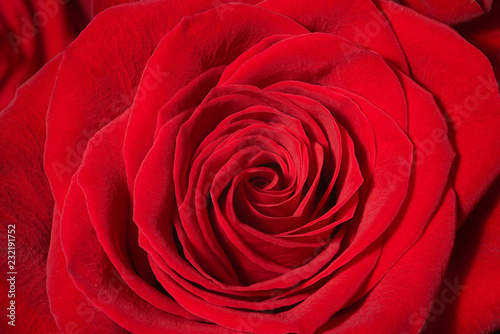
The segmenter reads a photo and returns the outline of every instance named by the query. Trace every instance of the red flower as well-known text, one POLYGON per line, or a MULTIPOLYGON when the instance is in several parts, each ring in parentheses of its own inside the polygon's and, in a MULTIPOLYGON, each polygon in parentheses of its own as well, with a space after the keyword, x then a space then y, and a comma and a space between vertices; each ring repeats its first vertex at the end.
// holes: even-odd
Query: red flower
MULTIPOLYGON (((55 58, 18 91, 15 101, 1 113, 1 177, 2 225, 16 225, 18 248, 19 305, 27 315, 34 299, 43 304, 45 283, 50 309, 24 323, 31 330, 44 326, 66 332, 206 333, 247 332, 264 333, 417 333, 455 318, 436 314, 436 304, 446 306, 480 288, 470 275, 496 275, 498 266, 454 273, 458 276, 444 278, 454 246, 456 231, 498 176, 500 139, 500 94, 489 59, 450 28, 393 2, 349 1, 298 1, 268 0, 257 4, 198 1, 151 1, 115 6, 101 12, 64 52, 55 58), (34 279, 30 273, 47 273, 34 279)), ((483 317, 474 324, 458 327, 464 331, 497 329, 499 316, 483 317)), ((470 249, 485 249, 461 239, 458 244, 470 249)), ((498 249, 498 240, 490 240, 489 249, 498 249)), ((493 297, 489 306, 498 315, 493 297)), ((493 280, 488 287, 499 294, 493 280)))

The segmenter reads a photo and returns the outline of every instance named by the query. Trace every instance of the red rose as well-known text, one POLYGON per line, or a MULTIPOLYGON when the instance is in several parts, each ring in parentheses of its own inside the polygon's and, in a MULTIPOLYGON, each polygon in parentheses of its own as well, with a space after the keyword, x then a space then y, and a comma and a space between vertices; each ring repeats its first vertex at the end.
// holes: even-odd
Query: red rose
MULTIPOLYGON (((449 305, 464 293, 463 279, 475 283, 466 287, 475 292, 477 281, 469 276, 485 274, 474 269, 445 278, 454 244, 456 231, 498 176, 500 136, 500 96, 489 59, 448 27, 391 1, 318 1, 312 6, 304 1, 267 0, 258 4, 197 1, 156 1, 127 4, 103 9, 78 38, 19 90, 15 101, 1 113, 1 179, 2 223, 8 235, 16 230, 18 313, 29 314, 35 299, 43 308, 39 315, 23 322, 32 332, 41 327, 66 332, 206 333, 246 332, 265 333, 418 333, 456 317, 436 317, 435 305, 449 305)), ((481 326, 460 326, 463 332, 498 329, 498 309, 493 298, 482 307, 491 307, 493 317, 480 318, 481 326)), ((466 250, 484 249, 458 239, 466 250)), ((488 283, 491 293, 499 295, 494 280, 488 283)), ((490 239, 488 249, 498 249, 498 240, 490 239)), ((470 217, 475 221, 490 221, 487 215, 470 217)), ((462 228, 473 229, 469 220, 462 228)), ((488 260, 499 261, 486 252, 488 260)))
POLYGON ((14 96, 15 90, 35 73, 47 62, 64 49, 78 34, 88 21, 87 17, 80 13, 81 6, 74 0, 11 0, 0 2, 0 36, 1 40, 0 49, 0 110, 5 108, 14 96))

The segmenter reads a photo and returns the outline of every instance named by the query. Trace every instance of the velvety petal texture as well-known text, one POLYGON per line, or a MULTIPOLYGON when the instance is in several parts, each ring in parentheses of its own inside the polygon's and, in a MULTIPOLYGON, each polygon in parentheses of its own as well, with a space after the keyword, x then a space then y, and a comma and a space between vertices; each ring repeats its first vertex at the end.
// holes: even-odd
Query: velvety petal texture
POLYGON ((438 0, 434 1, 416 0, 402 0, 398 2, 407 6, 429 17, 447 24, 455 24, 468 21, 488 12, 491 8, 494 0, 438 0))
MULTIPOLYGON (((39 250, 40 262, 20 269, 19 275, 38 274, 34 283, 25 275, 18 282, 41 294, 36 304, 21 304, 23 308, 41 307, 40 315, 26 325, 27 331, 44 324, 51 330, 102 333, 415 333, 453 328, 459 333, 485 333, 498 328, 496 270, 494 254, 499 242, 494 236, 498 202, 492 193, 498 185, 500 140, 500 96, 490 59, 448 26, 393 1, 317 1, 313 7, 308 1, 218 2, 198 0, 158 1, 94 1, 89 10, 95 18, 75 41, 19 91, 17 98, 0 116, 2 148, 2 205, 6 207, 3 230, 16 223, 16 236, 31 242, 19 249, 39 250), (461 266, 462 253, 467 252, 468 268, 461 266), (451 305, 443 312, 437 300, 451 305), (442 301, 458 291, 451 302, 442 301)), ((481 0, 440 16, 441 4, 434 4, 431 17, 456 23, 490 9, 491 3, 481 0)))
MULTIPOLYGON (((50 233, 52 226, 54 201, 43 168, 43 144, 45 140, 45 118, 51 92, 61 57, 57 57, 19 89, 13 103, 0 113, 0 138, 2 142, 0 153, 0 214, 2 233, 0 244, 5 253, 16 258, 1 258, 2 268, 8 269, 3 272, 18 272, 15 291, 17 288, 16 305, 18 314, 37 314, 37 316, 17 323, 16 330, 27 332, 32 332, 40 327, 54 332, 57 328, 49 308, 45 286, 47 277, 46 268, 49 246, 51 242, 50 233), (8 254, 8 235, 12 234, 15 248, 14 253, 8 254), (33 95, 32 90, 39 93, 33 95)), ((2 305, 5 309, 10 306, 7 296, 11 289, 5 273, 1 285, 2 305)), ((3 320, 0 324, 1 332, 8 332, 9 325, 3 320)))
POLYGON ((500 214, 499 206, 500 196, 500 182, 498 178, 457 233, 456 244, 447 273, 427 320, 425 333, 451 331, 459 333, 492 333, 500 329, 499 308, 500 289, 497 283, 500 276, 496 269, 500 264, 498 255, 500 248, 498 242, 500 214))

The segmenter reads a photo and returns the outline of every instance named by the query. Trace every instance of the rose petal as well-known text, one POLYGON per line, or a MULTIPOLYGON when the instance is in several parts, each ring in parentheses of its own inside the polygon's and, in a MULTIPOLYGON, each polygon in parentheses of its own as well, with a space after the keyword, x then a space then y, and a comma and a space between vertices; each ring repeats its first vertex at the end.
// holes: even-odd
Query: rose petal
POLYGON ((94 17, 101 12, 111 7, 129 3, 137 2, 140 0, 90 0, 90 10, 92 17, 94 17))
MULTIPOLYGON (((104 230, 103 226, 113 229, 119 227, 111 221, 107 221, 104 225, 98 220, 103 219, 108 220, 123 219, 126 214, 120 202, 124 197, 117 194, 105 192, 106 196, 112 194, 111 198, 106 197, 104 202, 86 201, 84 194, 73 177, 61 219, 60 234, 62 249, 67 261, 67 270, 75 285, 88 299, 95 307, 100 309, 117 324, 130 331, 136 332, 144 330, 153 333, 194 331, 202 333, 217 333, 221 331, 215 326, 188 320, 173 314, 190 316, 174 302, 165 301, 166 297, 156 292, 148 286, 135 282, 135 278, 128 278, 129 283, 144 294, 149 296, 156 304, 163 301, 162 306, 167 312, 152 305, 145 299, 138 296, 123 279, 117 270, 129 276, 134 273, 121 268, 116 269, 101 245, 102 241, 115 262, 120 260, 120 248, 110 249, 109 238, 120 238, 120 235, 109 235, 109 231, 104 230), (92 209, 101 202, 100 212, 91 217, 96 220, 94 225, 101 230, 95 232, 88 209, 92 209), (128 317, 129 313, 133 313, 135 317, 128 317), (85 234, 85 238, 78 237, 85 234)), ((128 114, 123 114, 98 133, 104 136, 103 147, 108 145, 121 147, 128 119, 128 114)), ((93 158, 98 158, 97 154, 91 151, 101 149, 94 141, 94 137, 84 158, 79 172, 83 171, 93 158)), ((115 187, 113 178, 122 176, 121 185, 126 184, 124 165, 121 167, 121 175, 113 174, 97 174, 112 178, 107 183, 109 187, 115 187)), ((109 160, 120 158, 120 154, 105 155, 109 160)), ((88 188, 87 196, 92 193, 88 188)), ((107 154, 105 149, 101 154, 107 154)), ((84 176, 83 181, 89 176, 84 176)))
MULTIPOLYGON (((167 312, 189 318, 193 316, 178 307, 176 303, 159 292, 156 288, 156 282, 150 268, 147 265, 147 257, 145 252, 137 246, 138 240, 130 237, 137 235, 137 228, 130 218, 129 197, 121 148, 123 144, 123 136, 128 117, 128 111, 109 124, 96 134, 90 142, 77 176, 77 181, 85 197, 88 211, 88 217, 91 222, 100 245, 119 275, 139 296, 153 305, 167 312), (114 166, 110 171, 109 166, 114 166), (107 173, 101 172, 108 169, 107 173)), ((63 248, 67 242, 72 243, 72 237, 62 240, 63 248)))
POLYGON ((424 17, 408 9, 393 3, 382 2, 381 4, 393 27, 406 54, 415 81, 434 95, 438 103, 442 108, 451 129, 449 135, 458 153, 457 164, 453 177, 453 185, 459 198, 459 221, 463 221, 491 184, 500 170, 500 156, 490 153, 500 151, 500 119, 497 114, 500 109, 500 95, 493 71, 487 58, 479 51, 461 38, 456 32, 445 26, 424 17), (413 33, 415 25, 421 27, 418 34, 413 33), (396 14, 391 8, 399 7, 396 14))
MULTIPOLYGON (((65 51, 56 82, 47 117, 47 136, 45 156, 45 169, 53 191, 57 207, 62 208, 71 179, 80 164, 86 145, 93 134, 120 114, 127 108, 134 93, 141 71, 160 37, 168 27, 168 23, 175 24, 156 15, 154 19, 148 20, 148 11, 136 11, 133 5, 114 7, 95 18, 75 42, 65 51), (140 25, 145 19, 152 24, 138 31, 136 27, 140 25), (133 41, 142 47, 129 48, 127 43, 133 41), (62 165, 64 169, 55 170, 54 165, 62 165), (124 68, 135 69, 130 72, 120 70, 124 68), (147 39, 142 38, 145 33, 150 37, 147 39), (113 47, 108 41, 114 40, 113 47), (130 33, 123 34, 128 29, 130 33)), ((157 15, 162 10, 155 7, 157 15)))
MULTIPOLYGON (((143 158, 152 145, 159 110, 180 90, 203 73, 212 68, 228 64, 254 44, 271 35, 282 34, 297 34, 304 33, 308 31, 292 20, 264 9, 247 5, 234 3, 220 6, 197 15, 186 17, 171 31, 166 35, 158 45, 153 55, 149 60, 145 71, 161 74, 169 79, 158 80, 153 84, 143 79, 139 88, 147 94, 147 98, 135 99, 124 146, 124 154, 127 167, 127 175, 130 180, 134 180, 143 158), (221 11, 227 11, 232 14, 224 18, 221 25, 221 11), (218 29, 205 30, 207 26, 217 26, 218 29), (203 30, 204 34, 196 33, 203 30)), ((169 110, 172 114, 161 116, 169 119, 175 117, 181 110, 169 110)))
POLYGON ((409 113, 409 137, 415 144, 415 160, 413 164, 408 161, 403 161, 403 157, 396 157, 403 162, 398 170, 399 174, 392 177, 387 186, 392 188, 394 182, 400 182, 402 176, 409 172, 413 173, 405 203, 401 209, 399 215, 388 229, 382 252, 376 267, 362 290, 358 291, 360 297, 367 292, 381 279, 400 256, 420 238, 440 202, 449 181, 445 176, 449 175, 454 157, 454 152, 446 136, 447 128, 440 111, 431 95, 422 89, 402 73, 396 70, 402 82, 408 97, 409 113))
MULTIPOLYGON (((412 161, 411 152, 409 141, 398 126, 382 111, 360 97, 348 92, 337 90, 343 94, 353 98, 369 121, 375 134, 377 158, 378 163, 374 165, 373 175, 369 175, 371 180, 367 189, 367 197, 363 199, 363 208, 350 224, 357 226, 355 237, 350 243, 349 247, 336 259, 336 268, 344 264, 378 238, 390 225, 400 208, 397 203, 396 199, 402 202, 407 193, 407 183, 411 171, 401 171, 401 162, 395 162, 393 157, 399 157, 411 165, 412 161), (393 182, 394 176, 398 176, 398 182, 393 182), (389 135, 389 126, 392 122, 392 130, 389 135), (385 196, 392 198, 388 201, 385 196), (392 192, 390 197, 387 192, 392 192), (381 206, 385 209, 380 210, 381 206)), ((349 120, 353 112, 345 106, 341 109, 335 108, 335 101, 339 99, 337 91, 333 91, 323 87, 302 84, 276 86, 278 90, 310 97, 328 107, 335 116, 339 119, 341 124, 345 124, 352 133, 357 132, 349 120)), ((361 167, 365 168, 366 164, 361 163, 361 167)))
POLYGON ((500 177, 496 181, 458 231, 454 249, 449 267, 438 297, 446 306, 436 305, 427 318, 427 329, 421 333, 434 333, 446 331, 452 331, 458 333, 493 333, 500 328, 500 321, 498 316, 500 309, 498 301, 500 297, 500 291, 498 283, 499 275, 500 259, 498 255, 500 250, 499 236, 500 230, 498 222, 500 218, 500 177))
POLYGON ((71 46, 66 49, 56 82, 47 118, 48 133, 45 156, 45 170, 49 179, 58 208, 62 206, 72 176, 78 167, 89 139, 101 128, 119 115, 131 105, 134 98, 137 99, 148 93, 148 89, 138 87, 139 82, 154 83, 171 77, 162 71, 155 72, 156 68, 145 70, 146 64, 162 37, 184 17, 210 8, 215 4, 210 0, 199 1, 183 1, 182 6, 167 2, 154 2, 126 4, 112 7, 98 15, 71 46), (64 165, 65 169, 57 171, 53 169, 54 164, 64 165), (133 43, 136 47, 130 48, 129 43, 133 43))
POLYGON ((497 19, 500 17, 500 2, 496 1, 493 5, 490 12, 481 16, 474 20, 454 27, 465 39, 479 49, 488 57, 492 64, 494 69, 497 81, 500 81, 500 20, 497 19))
POLYGON ((444 0, 431 1, 419 0, 401 0, 400 3, 409 7, 427 16, 450 25, 468 21, 489 11, 492 5, 493 0, 444 0))
POLYGON ((387 112, 403 129, 407 129, 407 113, 404 93, 397 79, 392 71, 382 58, 378 55, 355 46, 345 39, 337 36, 321 33, 313 33, 289 38, 273 45, 242 64, 227 81, 218 83, 220 86, 231 85, 248 85, 263 88, 282 81, 292 80, 325 86, 333 86, 345 89, 362 96, 378 107, 387 112), (347 57, 342 48, 345 43, 351 47, 351 51, 347 57), (389 95, 392 99, 386 99, 389 95))
MULTIPOLYGON (((375 52, 395 64, 404 72, 408 73, 408 66, 398 41, 387 20, 371 1, 363 0, 358 0, 346 2, 341 0, 327 0, 315 1, 313 9, 310 2, 302 0, 290 2, 286 2, 278 0, 265 0, 259 6, 275 11, 295 20, 312 32, 322 32, 343 37, 355 45, 375 52)), ((347 57, 353 49, 349 43, 341 43, 341 47, 347 57)))
MULTIPOLYGON (((19 89, 13 102, 0 113, 0 207, 0 216, 2 235, 0 245, 6 252, 1 261, 4 272, 17 272, 16 278, 15 305, 18 316, 15 329, 25 332, 34 332, 41 327, 51 331, 56 331, 57 327, 50 312, 46 288, 46 264, 51 231, 54 205, 48 182, 43 171, 43 144, 45 140, 45 113, 61 57, 58 57, 45 66, 42 70, 19 89), (15 268, 10 271, 7 260, 8 240, 7 233, 12 230, 15 246, 15 268), (36 314, 20 321, 19 314, 36 314), (33 94, 33 90, 38 94, 33 94)), ((0 291, 5 299, 5 308, 9 307, 7 296, 10 285, 4 282, 0 286, 0 291)), ((5 318, 0 325, 4 333, 11 330, 7 323, 11 319, 5 318)))
POLYGON ((445 198, 421 239, 407 252, 403 256, 385 276, 379 284, 362 300, 331 319, 320 331, 330 333, 358 333, 363 330, 384 333, 418 333, 423 325, 426 317, 433 303, 433 299, 444 274, 453 245, 453 238, 456 227, 455 221, 456 202, 453 190, 448 190, 445 198))
POLYGON ((15 90, 35 73, 46 63, 66 48, 66 47, 86 25, 90 19, 81 13, 81 5, 76 1, 15 0, 4 2, 0 4, 0 102, 0 110, 4 109, 11 101, 15 94, 15 90))
MULTIPOLYGON (((120 333, 127 333, 104 313, 95 307, 75 286, 66 268, 67 263, 61 246, 60 229, 60 217, 58 213, 54 214, 49 253, 47 263, 47 292, 50 304, 50 311, 56 322, 58 327, 62 331, 71 331, 80 330, 89 332, 104 331, 120 333), (68 303, 73 306, 75 307, 68 307, 68 303)), ((100 301, 105 303, 110 301, 108 291, 103 291, 98 297, 100 301)))

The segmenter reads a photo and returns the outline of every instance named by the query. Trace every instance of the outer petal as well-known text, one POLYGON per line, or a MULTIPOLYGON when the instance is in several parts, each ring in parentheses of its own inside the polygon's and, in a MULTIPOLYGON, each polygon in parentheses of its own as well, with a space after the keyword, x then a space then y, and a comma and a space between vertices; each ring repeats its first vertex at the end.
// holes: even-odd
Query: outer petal
POLYGON ((481 52, 467 43, 455 32, 447 27, 391 2, 381 2, 382 6, 392 25, 406 54, 415 81, 432 93, 443 110, 451 128, 449 135, 457 151, 458 155, 453 181, 453 186, 457 192, 459 203, 459 222, 464 219, 492 183, 500 170, 500 156, 491 152, 500 152, 500 116, 500 96, 490 62, 481 52), (414 31, 418 25, 418 34, 414 31))
MULTIPOLYGON (((215 67, 229 64, 238 56, 256 43, 269 36, 308 33, 306 29, 290 19, 264 9, 240 4, 227 4, 191 17, 186 17, 159 42, 154 53, 148 61, 145 73, 158 72, 169 78, 165 80, 157 80, 153 85, 143 77, 139 89, 147 94, 147 98, 141 98, 137 95, 131 108, 131 114, 124 146, 124 154, 129 182, 134 180, 141 163, 151 146, 153 141, 159 110, 172 99, 177 92, 204 73, 215 67), (198 32, 208 26, 218 26, 218 29, 211 30, 203 34, 198 32), (223 14, 229 15, 224 19, 223 14)), ((167 109, 170 115, 161 115, 167 119, 172 119, 180 111, 167 109)))
POLYGON ((493 0, 436 0, 432 1, 420 0, 401 0, 400 3, 410 7, 419 12, 436 20, 449 24, 455 24, 467 21, 479 16, 490 10, 493 0))
POLYGON ((331 319, 322 329, 328 333, 386 333, 417 334, 424 324, 425 318, 433 304, 433 298, 444 274, 453 245, 453 235, 456 227, 455 223, 456 201, 454 192, 449 189, 438 211, 434 216, 421 239, 401 258, 374 289, 362 300, 331 319), (420 305, 420 309, 415 309, 415 305, 420 305), (406 302, 411 299, 411 303, 406 302))
POLYGON ((57 208, 61 208, 72 177, 80 164, 83 153, 90 138, 100 129, 124 111, 128 106, 128 102, 133 95, 146 61, 160 37, 167 30, 165 21, 160 14, 146 26, 141 23, 148 21, 148 11, 137 10, 140 4, 133 4, 125 6, 118 6, 96 17, 74 43, 66 50, 60 67, 47 117, 47 136, 44 167, 52 188, 57 208), (137 46, 133 48, 127 47, 132 44, 137 46), (148 35, 148 39, 143 38, 143 34, 148 35), (135 29, 141 25, 140 31, 135 29))
MULTIPOLYGON (((1 260, 1 268, 7 268, 7 230, 12 230, 11 224, 15 224, 16 264, 17 282, 16 305, 18 317, 15 328, 21 332, 35 332, 39 327, 53 331, 57 329, 50 313, 45 285, 45 272, 52 220, 53 201, 49 186, 42 167, 43 153, 43 145, 45 138, 45 115, 55 77, 61 58, 60 56, 48 64, 35 76, 19 89, 16 97, 11 105, 0 113, 0 211, 1 233, 0 246, 5 255, 1 260), (20 318, 21 314, 34 316, 20 318)), ((3 271, 0 289, 3 311, 8 307, 6 273, 3 271)), ((5 316, 0 323, 0 331, 8 333, 5 316)))
POLYGON ((500 179, 499 177, 482 200, 458 231, 456 241, 449 268, 438 298, 445 304, 445 308, 436 306, 427 319, 428 329, 422 333, 441 333, 448 332, 468 334, 477 333, 492 333, 500 328, 500 288, 498 283, 500 279, 500 237, 500 179))
MULTIPOLYGON (((101 12, 111 7, 119 5, 129 3, 138 2, 141 0, 79 0, 83 2, 86 1, 91 3, 90 5, 92 16, 95 16, 101 12)), ((237 0, 233 1, 229 0, 216 0, 211 4, 215 7, 229 2, 234 3, 238 2, 241 3, 255 4, 259 2, 259 0, 237 0)), ((224 10, 220 12, 222 16, 224 11, 224 10)))
MULTIPOLYGON (((126 185, 125 175, 120 149, 123 139, 128 114, 123 114, 99 132, 102 136, 102 143, 95 137, 91 141, 78 174, 72 180, 61 219, 59 233, 62 249, 67 261, 67 270, 75 285, 86 297, 92 305, 101 310, 114 321, 115 330, 119 325, 135 333, 181 333, 185 332, 208 333, 228 333, 218 329, 214 326, 186 319, 182 316, 190 316, 171 299, 148 286, 144 285, 131 269, 126 237, 128 209, 126 203, 127 195, 121 186, 126 185), (105 190, 98 195, 88 181, 91 177, 96 177, 96 182, 105 190), (112 172, 104 173, 101 164, 117 166, 112 172), (163 296, 168 302, 163 301, 163 309, 158 308, 151 303, 160 304, 163 296), (131 288, 142 290, 143 296, 138 296, 131 288), (78 182, 86 185, 85 194, 78 182), (119 266, 115 267, 110 261, 110 257, 119 266), (115 154, 105 154, 109 150, 115 154), (144 295, 150 300, 145 300, 144 295)), ((100 325, 100 321, 94 321, 96 328, 100 325)), ((59 281, 58 277, 54 276, 54 281, 59 281)), ((77 323, 84 325, 81 320, 77 323)))
MULTIPOLYGON (((60 215, 55 213, 53 222, 53 226, 51 235, 50 248, 47 263, 47 291, 49 298, 51 312, 59 328, 63 332, 74 332, 79 330, 84 333, 125 333, 125 331, 117 325, 105 314, 93 306, 89 300, 77 289, 68 273, 66 266, 66 261, 61 247, 60 230, 60 215)), ((104 304, 109 302, 113 296, 107 291, 102 291, 97 300, 104 304)), ((110 280, 105 283, 116 283, 110 280)))
MULTIPOLYGON (((258 5, 280 13, 297 21, 312 32, 323 32, 343 37, 354 44, 375 52, 395 64, 406 73, 408 69, 404 55, 390 26, 384 17, 371 0, 353 0, 349 1, 333 0, 323 0, 315 1, 312 8, 310 1, 298 0, 294 1, 266 0, 258 5)), ((353 49, 347 44, 341 44, 346 52, 353 49)), ((344 56, 349 57, 348 53, 344 56)))
POLYGON ((90 5, 89 9, 92 16, 93 17, 94 17, 101 12, 111 7, 123 4, 137 2, 141 0, 89 0, 90 5))
MULTIPOLYGON (((156 88, 160 83, 173 80, 172 75, 157 67, 144 72, 148 60, 162 37, 185 17, 210 9, 219 4, 210 0, 191 0, 180 3, 172 1, 156 1, 126 4, 112 7, 98 15, 71 46, 66 49, 56 82, 47 118, 47 139, 44 165, 58 208, 62 206, 72 176, 80 164, 82 156, 90 138, 100 129, 119 115, 131 105, 136 93, 143 99, 147 95, 146 101, 151 99, 151 87, 138 87, 141 77, 156 88)), ((222 20, 224 13, 217 12, 222 20)))

